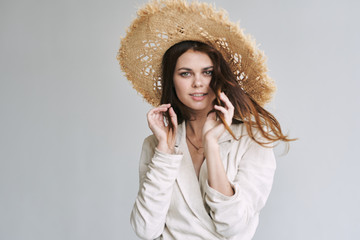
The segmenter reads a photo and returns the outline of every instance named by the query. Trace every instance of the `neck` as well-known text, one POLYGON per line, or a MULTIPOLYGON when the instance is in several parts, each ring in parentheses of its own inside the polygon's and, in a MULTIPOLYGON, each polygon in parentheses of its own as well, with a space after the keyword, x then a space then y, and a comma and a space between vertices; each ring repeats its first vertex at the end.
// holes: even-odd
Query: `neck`
POLYGON ((208 115, 203 115, 205 116, 196 116, 195 120, 188 120, 186 123, 186 128, 187 136, 197 140, 197 141, 201 142, 202 138, 202 130, 206 120, 207 116, 208 115))

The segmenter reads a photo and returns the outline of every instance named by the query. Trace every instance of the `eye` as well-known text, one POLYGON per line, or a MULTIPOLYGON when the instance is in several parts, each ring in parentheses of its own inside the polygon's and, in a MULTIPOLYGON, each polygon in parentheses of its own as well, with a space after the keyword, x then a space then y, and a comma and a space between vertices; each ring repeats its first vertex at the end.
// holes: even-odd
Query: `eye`
POLYGON ((191 76, 191 73, 189 72, 181 72, 179 75, 183 77, 187 77, 191 76))
POLYGON ((207 70, 209 71, 204 71, 204 75, 211 76, 212 76, 213 72, 212 70, 207 70))

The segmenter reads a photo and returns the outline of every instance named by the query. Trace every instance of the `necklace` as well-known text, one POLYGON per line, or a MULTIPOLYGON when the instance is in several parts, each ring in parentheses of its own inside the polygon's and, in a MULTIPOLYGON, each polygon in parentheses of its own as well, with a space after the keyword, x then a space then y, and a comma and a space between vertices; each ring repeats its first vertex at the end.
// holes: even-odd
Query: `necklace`
POLYGON ((198 147, 191 141, 187 135, 186 136, 186 137, 190 144, 196 149, 199 154, 203 154, 204 152, 204 150, 202 146, 198 147))

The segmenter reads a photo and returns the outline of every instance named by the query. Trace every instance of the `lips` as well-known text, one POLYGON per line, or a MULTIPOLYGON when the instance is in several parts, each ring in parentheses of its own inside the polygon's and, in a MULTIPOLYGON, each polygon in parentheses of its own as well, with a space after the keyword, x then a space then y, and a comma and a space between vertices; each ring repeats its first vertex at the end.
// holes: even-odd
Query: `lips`
POLYGON ((194 94, 190 94, 190 96, 197 97, 201 97, 207 95, 207 93, 192 93, 194 94))
POLYGON ((201 101, 205 99, 207 97, 205 96, 209 94, 207 93, 194 93, 190 94, 191 98, 195 101, 201 101))

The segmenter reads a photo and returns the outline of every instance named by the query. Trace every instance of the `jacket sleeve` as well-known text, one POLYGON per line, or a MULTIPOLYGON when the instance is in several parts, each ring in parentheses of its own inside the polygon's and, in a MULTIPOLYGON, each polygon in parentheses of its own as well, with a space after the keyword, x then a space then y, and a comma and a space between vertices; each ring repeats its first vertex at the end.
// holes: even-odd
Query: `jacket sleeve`
POLYGON ((237 172, 235 178, 230 182, 234 190, 234 196, 226 196, 212 188, 206 182, 205 191, 205 200, 210 209, 210 214, 216 227, 216 231, 227 239, 231 239, 236 236, 242 236, 242 239, 251 239, 257 227, 258 223, 259 212, 263 208, 270 193, 273 181, 276 163, 272 148, 264 147, 251 140, 246 150, 241 156, 236 156, 237 166, 237 172))
POLYGON ((182 155, 162 153, 156 149, 156 139, 153 135, 144 140, 140 159, 139 174, 139 190, 131 215, 130 222, 136 234, 143 239, 154 239, 158 237, 162 234, 165 225, 165 221, 171 199, 173 186, 177 176, 179 167, 182 159, 182 155))

